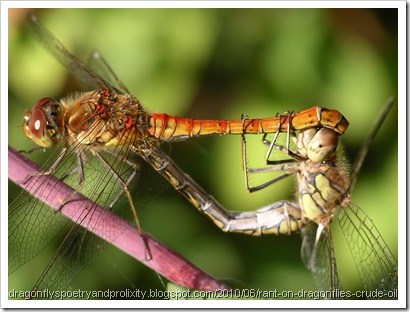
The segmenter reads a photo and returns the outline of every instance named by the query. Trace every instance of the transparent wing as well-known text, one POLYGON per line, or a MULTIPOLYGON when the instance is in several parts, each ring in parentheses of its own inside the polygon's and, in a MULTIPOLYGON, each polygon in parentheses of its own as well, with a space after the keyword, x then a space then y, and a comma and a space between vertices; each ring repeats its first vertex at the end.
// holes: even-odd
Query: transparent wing
MULTIPOLYGON (((50 181, 47 183, 43 183, 39 188, 31 189, 29 193, 22 191, 9 205, 9 210, 8 221, 9 227, 8 231, 9 249, 9 275, 36 256, 60 234, 69 229, 70 222, 62 215, 53 211, 41 201, 30 194, 39 194, 45 192, 48 187, 54 187, 50 181)), ((53 173, 58 177, 62 177, 72 170, 68 167, 76 168, 75 156, 68 152, 65 159, 53 173)), ((44 168, 50 168, 51 164, 58 158, 57 148, 49 158, 49 162, 44 164, 43 168, 38 171, 39 175, 48 171, 44 168)), ((37 176, 30 176, 26 182, 40 178, 37 176)))
POLYGON ((81 82, 94 89, 106 89, 114 91, 116 89, 86 66, 77 58, 68 51, 53 34, 51 34, 37 18, 34 14, 28 12, 27 19, 27 23, 29 28, 38 42, 42 44, 45 48, 48 51, 63 65, 67 68, 72 75, 81 82))
POLYGON ((344 235, 346 239, 355 262, 363 285, 366 290, 381 290, 385 292, 385 296, 376 299, 396 299, 394 290, 398 288, 398 277, 396 261, 390 251, 376 227, 368 216, 356 205, 351 203, 347 206, 339 209, 338 216, 338 220, 344 235))
MULTIPOLYGON (((57 212, 52 210, 33 196, 27 193, 21 193, 19 197, 10 204, 9 209, 9 274, 13 273, 18 268, 39 254, 52 240, 62 236, 58 234, 68 230, 72 222, 57 212)), ((75 191, 83 194, 95 203, 112 210, 117 214, 132 220, 128 202, 123 194, 121 186, 114 176, 113 172, 126 181, 128 176, 136 169, 137 165, 131 166, 124 160, 127 155, 107 154, 106 158, 112 169, 105 167, 93 157, 82 164, 85 180, 79 184, 76 172, 73 168, 78 168, 79 164, 70 150, 64 159, 54 169, 52 174, 72 187, 75 191)), ((100 252, 105 244, 101 239, 86 231, 80 226, 73 226, 40 279, 38 285, 39 289, 68 289, 68 287, 85 265, 95 258, 100 252)), ((95 215, 92 205, 87 210, 87 215, 78 216, 78 224, 86 226, 90 219, 97 220, 98 225, 99 216, 95 215)), ((122 228, 115 227, 115 222, 107 227, 106 237, 113 241, 123 232, 122 228)), ((29 193, 42 193, 47 188, 53 188, 51 175, 46 175, 46 180, 39 189, 31 189, 29 193)), ((40 176, 33 176, 28 179, 36 179, 40 176)), ((69 196, 65 201, 71 201, 69 196)), ((63 200, 60 207, 64 206, 63 200)), ((136 163, 136 159, 131 160, 136 163)))
POLYGON ((9 274, 11 274, 23 265, 39 254, 43 250, 58 236, 61 231, 63 234, 68 227, 68 220, 60 214, 54 212, 39 200, 35 199, 29 194, 22 192, 9 206, 9 217, 8 221, 9 227, 8 233, 9 255, 9 274))
POLYGON ((337 299, 337 291, 340 287, 339 282, 331 235, 328 228, 323 229, 318 241, 316 243, 317 224, 311 223, 302 229, 301 236, 302 234, 302 244, 301 255, 304 265, 311 271, 313 280, 318 290, 327 291, 326 296, 327 299, 337 299))
POLYGON ((105 59, 98 50, 96 50, 91 53, 88 62, 89 67, 101 77, 118 91, 123 94, 131 94, 130 92, 123 83, 118 77, 105 59))
MULTIPOLYGON (((39 297, 35 291, 39 291, 40 293, 45 290, 50 291, 58 291, 70 289, 70 286, 85 266, 88 264, 105 249, 107 243, 90 232, 75 224, 71 229, 40 277, 32 291, 32 299, 52 299, 49 297, 45 298, 39 297)), ((54 297, 55 300, 64 299, 59 297, 54 297)))

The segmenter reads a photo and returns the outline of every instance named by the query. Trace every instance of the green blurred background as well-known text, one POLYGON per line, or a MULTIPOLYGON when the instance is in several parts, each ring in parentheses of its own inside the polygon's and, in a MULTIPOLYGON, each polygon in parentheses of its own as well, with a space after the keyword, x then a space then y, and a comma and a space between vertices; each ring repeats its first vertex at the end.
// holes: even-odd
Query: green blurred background
MULTIPOLYGON (((238 119, 244 112, 250 117, 267 117, 290 110, 298 111, 318 104, 340 110, 350 122, 350 127, 342 139, 348 160, 352 161, 388 97, 397 94, 397 9, 85 9, 45 9, 33 11, 47 27, 71 52, 84 61, 92 49, 97 49, 103 54, 119 77, 149 111, 205 119, 238 119)), ((309 271, 303 265, 300 258, 301 236, 280 237, 268 236, 258 238, 222 233, 208 220, 191 207, 185 199, 170 187, 138 213, 142 228, 216 278, 238 280, 248 288, 267 290, 315 290, 309 271)), ((246 193, 243 177, 240 136, 195 139, 172 144, 172 158, 204 188, 228 209, 240 211, 254 210, 275 201, 292 198, 295 188, 292 179, 253 194, 246 193)), ((22 115, 39 98, 46 96, 61 97, 78 88, 69 73, 34 41, 23 24, 27 10, 9 10, 9 144, 19 150, 32 148, 34 144, 24 137, 21 130, 22 115)), ((376 225, 397 259, 398 222, 397 147, 397 103, 373 143, 351 198, 368 214, 376 225)), ((111 246, 79 275, 71 289, 165 289, 156 273, 111 246)), ((9 288, 27 290, 31 288, 58 246, 57 242, 9 277, 9 288)), ((336 229, 334 237, 340 279, 344 289, 359 289, 360 285, 353 261, 342 236, 336 229)), ((260 144, 249 153, 251 164, 258 164, 266 149, 260 144)), ((16 197, 19 190, 9 182, 10 201, 16 197)))

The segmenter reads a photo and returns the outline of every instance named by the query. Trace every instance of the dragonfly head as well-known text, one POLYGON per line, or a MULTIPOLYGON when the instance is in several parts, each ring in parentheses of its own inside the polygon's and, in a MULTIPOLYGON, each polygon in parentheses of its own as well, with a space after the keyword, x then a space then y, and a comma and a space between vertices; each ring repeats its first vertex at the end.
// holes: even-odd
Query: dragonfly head
POLYGON ((26 136, 38 145, 42 147, 51 147, 57 144, 61 138, 63 123, 63 111, 61 103, 49 97, 44 97, 36 102, 31 111, 27 111, 24 115, 23 126, 23 131, 26 136))
POLYGON ((338 143, 339 134, 335 131, 331 129, 323 127, 319 129, 311 128, 301 131, 298 136, 297 145, 299 153, 303 156, 314 162, 321 162, 327 160, 335 151, 337 147, 338 143))

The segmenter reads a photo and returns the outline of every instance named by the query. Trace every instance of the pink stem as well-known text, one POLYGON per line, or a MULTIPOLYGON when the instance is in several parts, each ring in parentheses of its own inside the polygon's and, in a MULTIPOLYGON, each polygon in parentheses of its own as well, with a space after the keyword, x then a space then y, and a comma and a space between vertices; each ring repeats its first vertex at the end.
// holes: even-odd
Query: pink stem
POLYGON ((228 287, 205 273, 182 257, 145 233, 141 232, 142 240, 137 236, 141 235, 136 228, 109 211, 91 202, 81 194, 77 193, 66 203, 61 208, 61 203, 73 193, 73 189, 52 176, 36 176, 26 181, 30 173, 39 172, 39 167, 24 157, 15 150, 9 146, 8 153, 9 164, 8 169, 8 178, 26 191, 35 190, 35 196, 53 209, 58 211, 73 221, 87 228, 87 230, 107 241, 174 283, 190 288, 204 290, 228 289, 228 287), (115 239, 111 237, 115 232, 115 239))

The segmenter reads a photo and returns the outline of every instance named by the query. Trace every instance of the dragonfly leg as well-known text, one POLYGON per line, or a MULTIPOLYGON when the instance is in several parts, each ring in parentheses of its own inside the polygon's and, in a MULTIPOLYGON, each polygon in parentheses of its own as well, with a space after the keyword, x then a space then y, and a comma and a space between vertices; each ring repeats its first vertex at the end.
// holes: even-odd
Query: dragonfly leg
MULTIPOLYGON (((77 166, 71 170, 60 177, 60 180, 63 181, 68 177, 75 173, 79 174, 78 175, 78 185, 77 189, 72 192, 67 198, 62 201, 59 209, 54 212, 56 212, 60 209, 78 192, 78 188, 80 188, 84 179, 83 164, 86 160, 86 156, 83 149, 75 149, 76 156, 77 166)), ((28 182, 32 178, 38 176, 42 176, 53 175, 62 161, 62 160, 66 158, 67 154, 70 149, 66 147, 64 147, 56 159, 47 171, 31 172, 23 182, 23 184, 28 182)))
MULTIPOLYGON (((125 190, 122 186, 120 190, 118 193, 111 203, 109 204, 109 208, 112 209, 118 201, 119 199, 125 191, 125 190)), ((128 176, 127 181, 123 182, 125 183, 125 185, 129 186, 132 180, 134 180, 137 175, 137 171, 135 170, 133 170, 131 174, 128 176)), ((128 190, 128 187, 127 188, 128 190)))
MULTIPOLYGON (((247 189, 247 191, 251 193, 265 188, 277 182, 294 174, 294 172, 286 172, 272 179, 268 180, 268 181, 253 187, 251 187, 248 185, 246 185, 247 189)), ((262 168, 260 169, 264 169, 266 168, 262 168)), ((266 169, 270 169, 272 168, 268 168, 266 169)), ((247 177, 247 174, 246 175, 247 177)))
POLYGON ((269 145, 269 147, 265 157, 265 164, 270 165, 289 161, 290 160, 275 160, 273 161, 269 159, 272 153, 273 149, 279 150, 286 155, 290 156, 292 159, 291 161, 298 160, 302 160, 304 159, 298 152, 291 149, 290 146, 290 138, 293 142, 297 142, 297 138, 295 132, 290 130, 290 125, 288 124, 287 130, 286 141, 286 145, 284 146, 276 143, 279 133, 279 131, 276 132, 274 137, 271 141, 266 138, 267 134, 264 135, 263 142, 265 145, 269 145))
MULTIPOLYGON (((242 157, 242 166, 245 173, 245 185, 247 190, 252 193, 252 192, 260 190, 274 183, 295 173, 296 172, 288 172, 281 175, 267 182, 262 184, 255 187, 251 187, 249 181, 249 177, 248 173, 264 172, 281 171, 290 170, 296 167, 294 165, 272 166, 268 168, 260 168, 254 169, 248 167, 247 158, 245 132, 245 122, 248 118, 244 113, 241 116, 243 130, 241 135, 242 157)), ((290 159, 278 160, 274 162, 267 160, 272 151, 272 147, 276 147, 275 143, 280 132, 277 130, 271 144, 271 142, 266 139, 267 134, 266 133, 263 135, 262 142, 269 145, 268 151, 266 155, 266 163, 272 165, 286 164, 295 162, 295 159, 290 159)), ((288 149, 284 147, 280 146, 281 150, 286 154, 288 149)), ((281 129, 281 117, 278 120, 278 129, 281 129)))
MULTIPOLYGON (((138 231, 141 232, 141 228, 139 222, 139 221, 136 210, 134 206, 132 198, 130 193, 128 189, 128 183, 136 176, 135 171, 130 176, 126 182, 122 179, 120 175, 107 161, 99 152, 95 151, 93 151, 94 155, 99 159, 106 169, 110 171, 113 175, 122 188, 121 195, 124 191, 128 199, 138 231)), ((118 200, 117 197, 113 200, 116 202, 118 200)))
MULTIPOLYGON (((105 150, 107 151, 103 151, 116 159, 118 159, 120 156, 122 160, 132 168, 133 168, 133 172, 129 175, 126 182, 125 183, 128 187, 132 181, 138 177, 138 174, 140 170, 140 165, 137 161, 132 161, 126 157, 120 155, 120 153, 116 153, 116 152, 110 149, 105 150)), ((118 193, 114 199, 109 205, 109 208, 112 209, 124 192, 124 188, 121 187, 120 191, 118 193)))
MULTIPOLYGON (((83 163, 86 162, 86 156, 83 149, 75 149, 77 164, 77 166, 71 170, 60 177, 59 180, 63 181, 67 178, 73 174, 78 173, 78 184, 81 185, 84 179, 83 163)), ((65 159, 70 148, 64 147, 56 159, 53 163, 48 169, 47 171, 32 172, 23 183, 27 183, 31 177, 53 175, 63 159, 65 159)))
POLYGON ((63 181, 68 177, 75 173, 79 174, 78 175, 78 185, 82 185, 82 184, 84 180, 84 163, 87 162, 86 155, 82 149, 75 149, 76 156, 77 166, 70 171, 63 175, 60 179, 63 181))
POLYGON ((282 122, 282 118, 278 118, 278 123, 277 130, 272 140, 267 139, 267 133, 265 133, 262 140, 263 144, 268 145, 269 147, 265 157, 266 164, 272 164, 272 161, 269 160, 273 149, 278 149, 284 153, 295 159, 300 160, 302 159, 300 155, 296 152, 290 149, 290 139, 296 143, 297 138, 293 127, 291 122, 293 114, 292 112, 285 112, 285 114, 281 116, 282 115, 277 115, 278 117, 282 117, 286 115, 288 121, 286 127, 286 145, 284 146, 275 143, 276 142, 281 131, 283 123, 282 122))
MULTIPOLYGON (((277 131, 272 141, 266 140, 266 133, 263 137, 263 143, 269 144, 269 148, 265 160, 267 165, 271 165, 269 167, 259 168, 249 168, 247 162, 246 142, 245 135, 241 133, 242 157, 242 163, 243 169, 245 173, 245 185, 247 190, 251 193, 262 189, 296 173, 297 171, 297 164, 296 162, 299 157, 294 151, 293 153, 287 145, 287 147, 275 144, 280 131, 277 131), (284 171, 284 173, 266 182, 256 186, 250 186, 249 179, 249 173, 275 172, 276 171, 284 171), (271 153, 273 148, 275 148, 292 157, 293 158, 272 161, 268 159, 271 153)), ((278 129, 280 129, 282 125, 278 124, 278 129)), ((288 138, 291 132, 288 130, 288 138)))
POLYGON ((36 176, 43 176, 52 175, 61 162, 65 157, 67 153, 68 149, 69 148, 64 147, 60 153, 57 158, 50 167, 47 171, 34 172, 30 173, 30 174, 27 178, 23 183, 23 184, 27 183, 30 178, 36 176))

